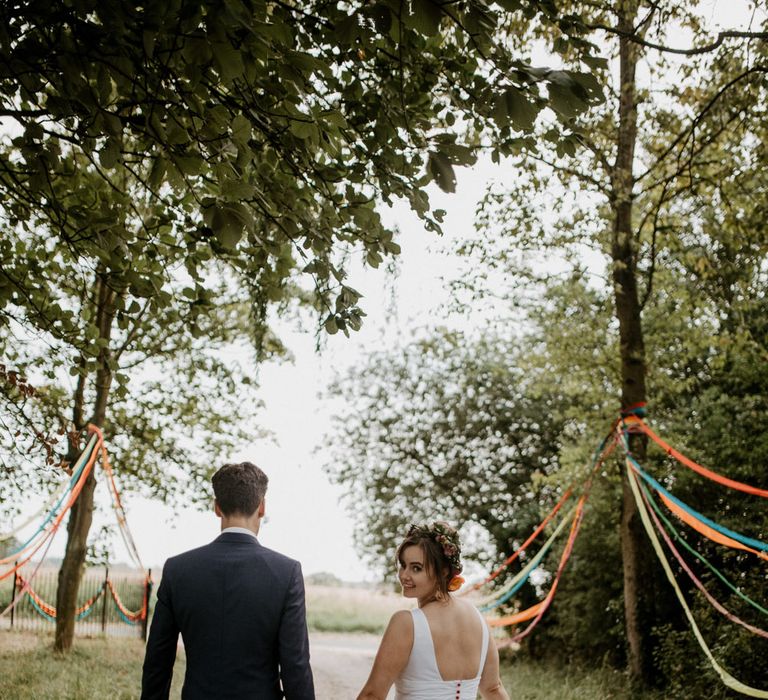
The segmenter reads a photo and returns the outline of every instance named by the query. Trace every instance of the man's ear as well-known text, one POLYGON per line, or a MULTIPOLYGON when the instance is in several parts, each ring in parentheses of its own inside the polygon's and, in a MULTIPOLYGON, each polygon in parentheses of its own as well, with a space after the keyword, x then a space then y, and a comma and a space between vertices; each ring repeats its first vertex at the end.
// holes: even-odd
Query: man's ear
POLYGON ((215 498, 214 501, 214 511, 217 517, 222 518, 223 516, 223 512, 222 512, 218 502, 215 498))
POLYGON ((263 518, 265 514, 265 499, 263 498, 258 507, 258 514, 259 518, 263 518))

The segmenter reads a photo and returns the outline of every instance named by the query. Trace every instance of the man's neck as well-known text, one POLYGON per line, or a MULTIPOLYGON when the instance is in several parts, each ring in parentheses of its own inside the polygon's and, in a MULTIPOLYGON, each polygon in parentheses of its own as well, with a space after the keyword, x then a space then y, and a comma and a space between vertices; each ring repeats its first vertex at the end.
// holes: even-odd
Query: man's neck
POLYGON ((255 535, 258 535, 261 518, 256 514, 250 517, 235 515, 221 517, 221 530, 234 527, 244 528, 250 531, 255 535))

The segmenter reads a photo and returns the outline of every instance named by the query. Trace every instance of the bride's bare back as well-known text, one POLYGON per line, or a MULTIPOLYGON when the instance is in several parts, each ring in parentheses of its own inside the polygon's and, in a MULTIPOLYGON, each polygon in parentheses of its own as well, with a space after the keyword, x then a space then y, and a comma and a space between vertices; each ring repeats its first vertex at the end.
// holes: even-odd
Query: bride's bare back
POLYGON ((435 601, 424 606, 422 610, 427 619, 433 643, 438 669, 443 680, 457 680, 473 678, 478 674, 482 642, 482 623, 473 606, 465 602, 451 598, 444 602, 435 601))

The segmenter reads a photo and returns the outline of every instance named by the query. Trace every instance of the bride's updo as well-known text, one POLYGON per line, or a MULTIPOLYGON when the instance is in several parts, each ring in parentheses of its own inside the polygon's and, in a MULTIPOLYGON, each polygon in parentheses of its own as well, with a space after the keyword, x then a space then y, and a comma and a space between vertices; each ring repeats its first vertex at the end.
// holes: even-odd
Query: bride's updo
POLYGON ((397 548, 396 557, 399 564, 403 566, 403 551, 410 546, 419 546, 424 554, 424 562, 426 570, 436 578, 438 598, 446 598, 449 593, 459 589, 464 582, 463 578, 459 575, 463 568, 461 561, 461 547, 458 531, 443 521, 436 521, 428 524, 411 525, 405 538, 397 548))

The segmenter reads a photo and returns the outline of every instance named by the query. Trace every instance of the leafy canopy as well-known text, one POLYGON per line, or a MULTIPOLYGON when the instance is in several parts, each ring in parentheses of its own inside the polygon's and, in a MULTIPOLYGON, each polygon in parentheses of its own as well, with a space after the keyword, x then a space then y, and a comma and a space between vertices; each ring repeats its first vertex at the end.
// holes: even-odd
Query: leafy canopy
MULTIPOLYGON (((260 305, 284 297, 286 280, 297 268, 313 276, 316 303, 324 312, 328 332, 360 327, 359 294, 346 285, 342 249, 357 247, 373 267, 400 249, 376 212, 376 198, 406 197, 433 230, 439 227, 440 212, 430 213, 424 185, 433 179, 446 191, 455 188, 454 166, 472 163, 478 133, 531 130, 537 114, 549 103, 569 118, 598 97, 586 73, 534 69, 508 49, 499 31, 506 11, 477 0, 458 3, 414 1, 288 3, 253 0, 148 2, 139 6, 108 0, 6 3, 0 11, 0 110, 13 137, 0 152, 0 188, 7 225, 30 230, 43 209, 64 243, 116 270, 127 267, 124 245, 138 234, 146 246, 166 241, 187 251, 185 267, 198 282, 211 254, 227 259, 240 273, 257 282, 260 305), (93 173, 104 182, 101 196, 77 188, 73 179, 81 170, 93 173), (136 198, 162 204, 151 218, 136 205, 136 198), (470 139, 451 126, 460 121, 473 129, 470 139), (122 209, 128 210, 135 226, 127 226, 122 209)), ((131 273, 131 288, 140 296, 160 287, 158 274, 138 264, 131 273)), ((500 7, 539 13, 538 3, 503 2, 500 7)), ((0 308, 14 298, 11 284, 0 284, 0 308)), ((589 46, 574 36, 572 43, 589 59, 589 46)))

